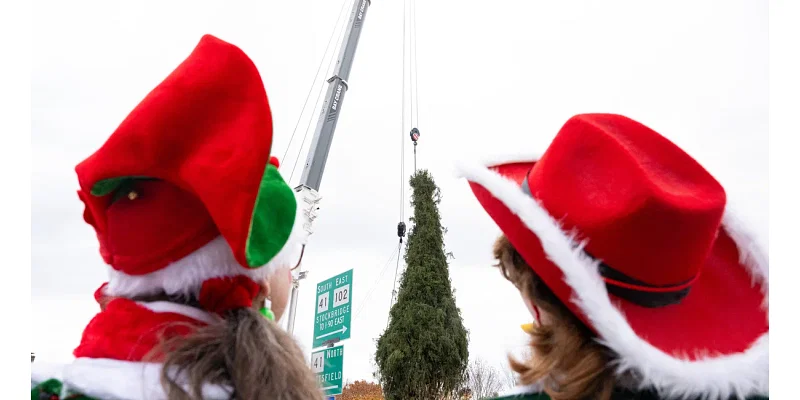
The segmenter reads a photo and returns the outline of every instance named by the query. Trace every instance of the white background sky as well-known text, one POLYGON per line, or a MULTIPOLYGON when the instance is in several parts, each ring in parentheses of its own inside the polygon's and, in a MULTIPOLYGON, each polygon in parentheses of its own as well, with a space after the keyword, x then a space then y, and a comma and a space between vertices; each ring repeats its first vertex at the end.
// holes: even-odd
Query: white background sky
MULTIPOLYGON (((507 353, 525 342, 518 325, 529 319, 516 291, 491 268, 490 245, 499 232, 472 197, 465 182, 452 178, 451 167, 455 159, 521 152, 541 153, 560 127, 572 114, 588 112, 621 112, 648 125, 686 149, 725 185, 729 198, 766 246, 768 242, 768 2, 603 2, 516 2, 454 1, 420 2, 417 6, 420 129, 419 166, 431 170, 444 195, 440 208, 447 233, 445 246, 456 255, 449 266, 452 282, 470 339, 470 355, 501 366, 507 353)), ((92 229, 83 222, 73 167, 99 147, 133 107, 188 55, 203 33, 211 33, 242 48, 252 58, 262 74, 275 118, 274 154, 282 157, 340 8, 341 0, 286 2, 141 1, 137 2, 38 2, 33 5, 32 116, 32 316, 47 314, 50 318, 33 320, 32 350, 43 360, 68 360, 84 326, 97 310, 91 293, 107 278, 92 229)), ((401 128, 402 0, 374 0, 368 14, 322 186, 322 209, 304 263, 311 273, 302 288, 295 334, 308 355, 311 342, 315 283, 354 267, 354 310, 364 307, 352 325, 353 337, 345 343, 345 378, 351 380, 371 377, 375 340, 385 327, 394 265, 383 276, 369 299, 364 299, 396 244, 395 227, 399 219, 400 140, 407 142, 408 126, 401 128)), ((293 163, 309 116, 308 109, 284 165, 293 163)), ((304 149, 292 183, 297 183, 305 154, 304 149)), ((411 146, 406 146, 407 173, 411 165, 411 146)))

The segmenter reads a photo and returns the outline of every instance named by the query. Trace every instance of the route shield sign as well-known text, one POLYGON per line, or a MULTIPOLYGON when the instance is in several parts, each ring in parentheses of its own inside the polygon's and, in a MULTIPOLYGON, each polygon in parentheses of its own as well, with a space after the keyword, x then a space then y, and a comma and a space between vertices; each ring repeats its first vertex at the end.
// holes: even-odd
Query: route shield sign
POLYGON ((353 269, 317 284, 315 322, 312 348, 316 348, 329 343, 333 343, 350 338, 350 331, 352 304, 352 285, 353 269))
POLYGON ((343 387, 343 346, 338 346, 325 349, 312 353, 311 358, 311 367, 317 377, 319 385, 325 396, 338 395, 342 393, 343 387))

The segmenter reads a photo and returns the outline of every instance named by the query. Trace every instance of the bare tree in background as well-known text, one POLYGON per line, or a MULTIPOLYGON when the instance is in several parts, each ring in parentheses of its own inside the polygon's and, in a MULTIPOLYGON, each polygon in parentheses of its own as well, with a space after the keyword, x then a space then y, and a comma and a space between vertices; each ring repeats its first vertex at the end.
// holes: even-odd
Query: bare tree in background
POLYGON ((473 399, 477 400, 489 397, 497 396, 499 391, 503 389, 504 385, 503 378, 499 372, 493 367, 481 359, 476 359, 469 364, 467 372, 468 376, 468 387, 473 399))
POLYGON ((510 390, 514 388, 518 385, 518 374, 513 371, 507 363, 505 363, 502 371, 502 375, 503 383, 502 381, 503 390, 506 391, 510 390))

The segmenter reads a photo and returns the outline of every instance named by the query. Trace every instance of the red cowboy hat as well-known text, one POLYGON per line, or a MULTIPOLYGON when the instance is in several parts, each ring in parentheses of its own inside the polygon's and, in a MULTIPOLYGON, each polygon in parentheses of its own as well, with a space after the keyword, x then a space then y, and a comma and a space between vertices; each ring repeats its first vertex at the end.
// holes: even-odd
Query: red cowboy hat
POLYGON ((722 186, 696 161, 657 132, 625 116, 606 114, 573 116, 563 127, 543 156, 489 165, 459 165, 460 174, 467 179, 477 199, 529 265, 570 311, 598 335, 599 341, 617 353, 618 373, 633 372, 646 385, 673 395, 724 397, 768 393, 768 260, 726 208, 726 195, 722 186))

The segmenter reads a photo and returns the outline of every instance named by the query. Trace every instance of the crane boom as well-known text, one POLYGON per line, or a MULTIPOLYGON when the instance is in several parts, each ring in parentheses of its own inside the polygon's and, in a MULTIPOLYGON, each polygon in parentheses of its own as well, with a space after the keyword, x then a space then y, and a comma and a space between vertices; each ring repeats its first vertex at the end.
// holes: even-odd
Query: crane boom
MULTIPOLYGON (((354 57, 367 12, 371 4, 371 0, 355 0, 350 15, 346 30, 345 37, 337 57, 337 63, 333 75, 327 82, 329 83, 322 109, 320 113, 313 138, 304 167, 300 184, 295 190, 301 193, 301 199, 304 203, 305 229, 311 235, 311 223, 316 217, 317 205, 320 199, 318 192, 345 95, 349 88, 348 81, 354 57)), ((293 282, 287 319, 287 329, 289 333, 293 333, 300 282, 306 274, 301 265, 293 276, 293 282)))
POLYGON ((335 129, 337 124, 345 94, 349 87, 347 81, 349 77, 355 53, 362 30, 365 17, 370 4, 370 0, 356 0, 354 4, 343 43, 339 53, 334 74, 328 81, 329 85, 322 110, 320 114, 301 179, 301 184, 318 191, 321 181, 335 129))

